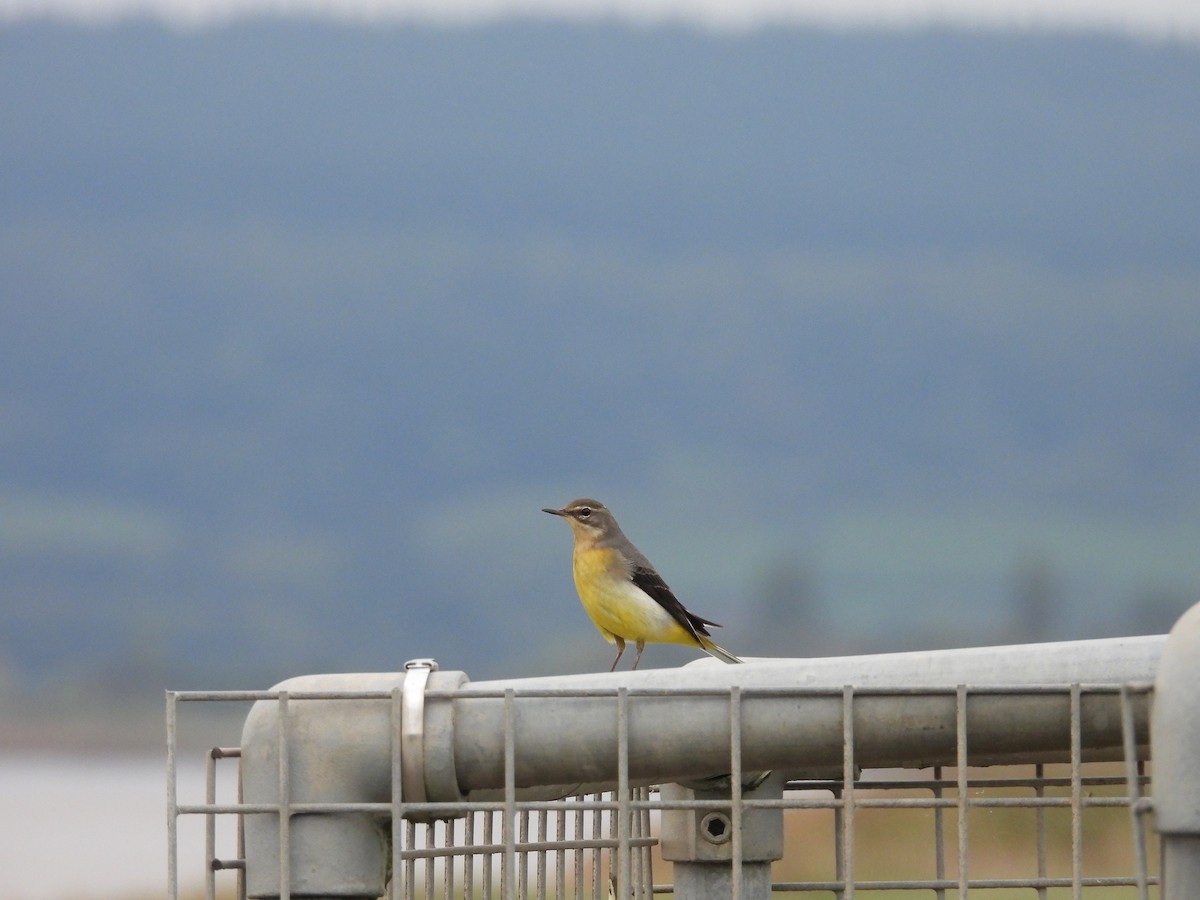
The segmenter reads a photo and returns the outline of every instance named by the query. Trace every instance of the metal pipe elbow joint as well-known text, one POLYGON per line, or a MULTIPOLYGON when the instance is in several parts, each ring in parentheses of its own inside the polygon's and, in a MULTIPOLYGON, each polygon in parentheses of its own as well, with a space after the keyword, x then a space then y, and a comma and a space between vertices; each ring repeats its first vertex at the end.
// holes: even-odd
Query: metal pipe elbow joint
POLYGON ((286 893, 295 898, 377 898, 385 892, 391 819, 385 810, 322 809, 321 804, 390 804, 393 800, 393 766, 399 764, 402 803, 462 800, 454 770, 454 755, 445 746, 452 738, 451 703, 425 696, 426 692, 452 692, 468 680, 464 672, 439 672, 431 660, 410 662, 403 673, 310 675, 289 679, 271 689, 279 698, 256 701, 244 723, 242 741, 242 788, 243 804, 273 806, 277 811, 255 812, 245 816, 248 896, 273 899, 286 893), (345 698, 345 692, 379 694, 366 698, 345 698))

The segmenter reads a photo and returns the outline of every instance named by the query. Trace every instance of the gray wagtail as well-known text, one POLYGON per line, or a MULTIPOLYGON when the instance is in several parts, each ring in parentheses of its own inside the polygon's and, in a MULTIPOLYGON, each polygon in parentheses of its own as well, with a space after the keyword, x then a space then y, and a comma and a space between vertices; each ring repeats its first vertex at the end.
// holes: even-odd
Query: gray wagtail
POLYGON ((695 646, 728 663, 742 663, 740 659, 716 644, 706 626, 720 626, 687 610, 646 558, 622 532, 613 514, 601 502, 583 497, 560 509, 544 508, 544 512, 564 518, 574 534, 573 571, 577 591, 585 610, 606 640, 617 645, 618 652, 609 671, 614 670, 625 649, 626 641, 636 641, 637 652, 632 668, 637 668, 646 643, 673 643, 695 646))

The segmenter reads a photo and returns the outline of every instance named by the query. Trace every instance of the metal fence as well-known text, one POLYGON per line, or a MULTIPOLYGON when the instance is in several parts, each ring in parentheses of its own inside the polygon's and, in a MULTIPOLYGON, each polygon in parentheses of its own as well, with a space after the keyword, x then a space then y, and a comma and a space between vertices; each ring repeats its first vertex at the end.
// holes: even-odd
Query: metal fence
POLYGON ((639 898, 655 893, 692 897, 764 898, 775 892, 811 897, 1151 898, 1200 898, 1200 771, 1200 611, 1197 606, 1171 636, 828 660, 795 660, 478 684, 420 660, 403 674, 301 677, 266 692, 170 692, 167 697, 169 897, 178 898, 179 822, 195 816, 205 823, 206 897, 573 898, 639 898), (177 796, 178 728, 198 705, 251 704, 240 746, 209 751, 205 797, 177 796), (222 769, 237 795, 217 802, 222 769))

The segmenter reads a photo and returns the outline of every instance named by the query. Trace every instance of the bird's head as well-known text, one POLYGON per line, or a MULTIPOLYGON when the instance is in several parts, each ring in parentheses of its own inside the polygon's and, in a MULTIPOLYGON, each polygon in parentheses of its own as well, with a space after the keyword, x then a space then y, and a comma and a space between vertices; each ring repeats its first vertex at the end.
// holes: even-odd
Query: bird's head
POLYGON ((544 508, 544 512, 564 518, 578 537, 595 540, 620 531, 611 512, 599 501, 589 498, 581 498, 573 501, 560 509, 544 508))

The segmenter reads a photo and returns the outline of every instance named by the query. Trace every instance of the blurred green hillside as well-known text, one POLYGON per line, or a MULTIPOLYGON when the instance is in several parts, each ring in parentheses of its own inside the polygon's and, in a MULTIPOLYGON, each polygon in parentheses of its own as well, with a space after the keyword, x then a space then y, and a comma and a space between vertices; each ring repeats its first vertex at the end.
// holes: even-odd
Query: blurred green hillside
MULTIPOLYGON (((92 29, 29 22, 0 28, 0 697, 157 696, 163 687, 261 687, 302 671, 392 669, 419 655, 479 677, 599 668, 610 658, 573 597, 566 530, 537 510, 585 494, 603 498, 689 606, 726 624, 721 641, 742 655, 844 652, 1162 631, 1197 596, 1200 577, 1200 48, 1102 37, 780 30, 729 37, 672 28, 571 27, 529 21, 450 29, 263 22, 181 34, 139 22, 92 29)), ((647 664, 677 664, 687 652, 654 647, 647 664)))

